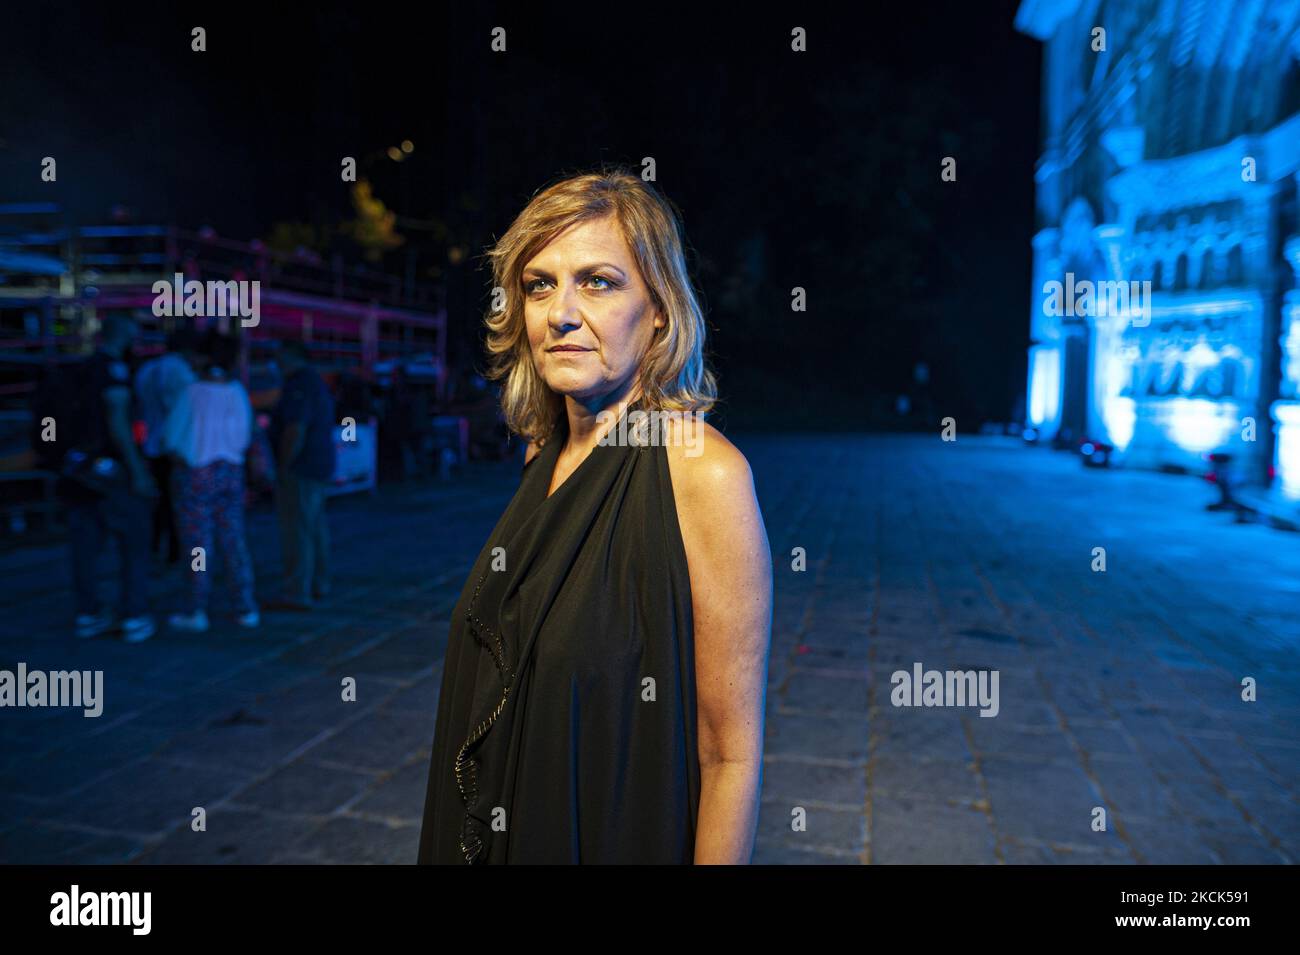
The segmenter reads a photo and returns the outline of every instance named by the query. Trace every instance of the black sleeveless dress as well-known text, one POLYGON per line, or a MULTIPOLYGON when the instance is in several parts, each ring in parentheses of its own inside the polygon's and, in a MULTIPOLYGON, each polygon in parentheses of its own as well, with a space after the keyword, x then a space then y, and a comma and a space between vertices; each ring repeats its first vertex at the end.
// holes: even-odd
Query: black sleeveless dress
POLYGON ((418 855, 420 864, 513 863, 692 863, 700 790, 690 583, 665 448, 659 444, 597 446, 548 499, 547 492, 568 429, 566 419, 524 470, 520 485, 479 556, 453 613, 443 673, 418 855))

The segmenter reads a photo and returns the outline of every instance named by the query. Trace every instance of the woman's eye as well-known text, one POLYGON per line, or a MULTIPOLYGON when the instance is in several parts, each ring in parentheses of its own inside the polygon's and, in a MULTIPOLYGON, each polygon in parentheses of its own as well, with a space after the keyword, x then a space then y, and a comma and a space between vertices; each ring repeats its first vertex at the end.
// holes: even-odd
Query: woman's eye
MULTIPOLYGON (((603 276, 593 275, 585 279, 585 283, 592 283, 592 287, 597 290, 606 290, 614 287, 613 281, 603 276)), ((549 284, 548 280, 540 278, 535 278, 524 283, 525 294, 533 294, 544 290, 549 284)))

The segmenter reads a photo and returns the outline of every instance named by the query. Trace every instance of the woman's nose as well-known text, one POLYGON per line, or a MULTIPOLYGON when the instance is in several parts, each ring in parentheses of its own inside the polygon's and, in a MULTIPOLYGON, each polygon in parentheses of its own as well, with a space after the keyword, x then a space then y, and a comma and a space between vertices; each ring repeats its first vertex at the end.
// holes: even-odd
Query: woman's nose
POLYGON ((551 307, 548 316, 548 320, 552 327, 559 329, 567 329, 581 325, 583 320, 574 289, 571 284, 566 283, 563 287, 557 289, 551 300, 551 307))

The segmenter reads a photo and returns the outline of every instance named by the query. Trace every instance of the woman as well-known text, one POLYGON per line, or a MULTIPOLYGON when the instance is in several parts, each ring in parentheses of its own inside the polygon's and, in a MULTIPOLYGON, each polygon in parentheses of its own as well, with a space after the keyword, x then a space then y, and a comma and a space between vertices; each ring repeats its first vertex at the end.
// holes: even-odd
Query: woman
POLYGON ((571 177, 536 195, 491 252, 496 286, 505 290, 504 308, 488 316, 488 342, 507 424, 529 441, 521 484, 482 550, 455 608, 444 666, 418 859, 422 863, 744 863, 751 856, 757 819, 772 585, 770 553, 747 461, 702 415, 712 406, 716 386, 703 361, 704 321, 686 273, 679 221, 670 206, 637 176, 616 172, 571 177), (657 429, 627 428, 650 420, 657 429))
POLYGON ((213 537, 218 539, 237 623, 246 628, 258 627, 261 619, 254 598, 254 578, 244 533, 244 460, 252 437, 253 413, 248 395, 237 375, 239 344, 235 338, 214 332, 208 334, 201 377, 189 385, 167 417, 162 445, 177 458, 174 492, 185 560, 189 562, 188 609, 169 618, 172 629, 199 632, 209 629, 208 609, 213 537), (202 548, 202 564, 196 563, 195 548, 202 548))

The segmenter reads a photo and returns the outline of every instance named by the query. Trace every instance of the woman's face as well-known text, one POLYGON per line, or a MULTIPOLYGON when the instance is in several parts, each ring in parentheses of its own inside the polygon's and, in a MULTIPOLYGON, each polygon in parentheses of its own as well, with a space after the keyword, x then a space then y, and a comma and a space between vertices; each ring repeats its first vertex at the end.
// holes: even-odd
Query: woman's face
POLYGON ((560 234, 526 263, 522 273, 525 321, 531 353, 537 371, 552 390, 591 406, 600 406, 624 396, 623 388, 633 383, 639 363, 648 348, 656 328, 663 326, 665 320, 655 307, 615 218, 610 217, 576 224, 560 234))

